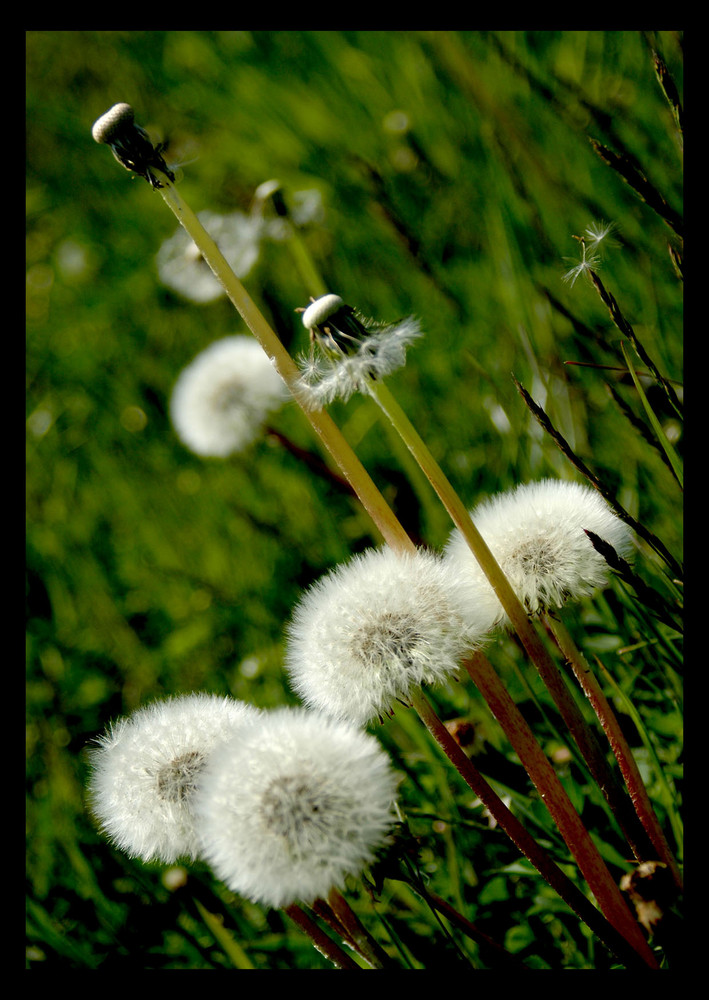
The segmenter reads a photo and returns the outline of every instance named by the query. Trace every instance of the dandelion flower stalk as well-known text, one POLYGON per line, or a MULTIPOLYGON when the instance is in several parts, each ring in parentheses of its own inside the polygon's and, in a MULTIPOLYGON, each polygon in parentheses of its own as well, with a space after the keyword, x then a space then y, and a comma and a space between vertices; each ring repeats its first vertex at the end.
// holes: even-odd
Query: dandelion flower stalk
POLYGON ((657 969, 657 962, 615 883, 608 876, 607 870, 599 872, 604 888, 591 887, 600 905, 603 896, 610 912, 600 913, 552 860, 509 809, 476 768, 441 721, 421 691, 415 691, 410 695, 413 706, 435 740, 466 783, 475 793, 501 827, 524 855, 577 914, 612 951, 632 968, 640 964, 657 969))
MULTIPOLYGON (((636 762, 626 738, 618 722, 616 715, 591 667, 578 649, 563 621, 558 617, 546 614, 545 621, 566 660, 570 665, 583 691, 596 714, 617 760, 635 810, 657 854, 658 859, 668 866, 678 887, 682 888, 682 878, 676 861, 670 849, 649 797, 636 762)), ((648 860, 650 854, 636 853, 637 860, 648 860)))
MULTIPOLYGON (((276 368, 288 387, 293 391, 300 374, 296 365, 283 345, 228 264, 216 245, 169 179, 165 178, 160 189, 163 199, 192 239, 224 288, 229 298, 276 368)), ((310 412, 304 409, 307 418, 319 437, 357 493, 362 503, 384 538, 394 547, 408 546, 408 540, 363 466, 332 420, 323 412, 310 412)))
POLYGON ((361 966, 334 941, 327 935, 312 917, 308 916, 307 912, 297 904, 293 903, 283 908, 288 916, 304 934, 310 938, 317 950, 327 958, 339 969, 348 971, 361 970, 361 966))
MULTIPOLYGON (((165 163, 158 148, 153 147, 144 130, 134 122, 133 108, 123 103, 115 105, 93 124, 92 135, 97 142, 109 145, 116 158, 124 167, 146 178, 161 195, 166 204, 190 237, 248 327, 261 345, 289 389, 294 391, 300 374, 291 357, 230 266, 216 244, 174 185, 174 176, 165 163)), ((308 420, 318 436, 356 492, 383 538, 395 548, 408 548, 411 543, 354 452, 329 416, 322 412, 309 412, 303 408, 308 420)))

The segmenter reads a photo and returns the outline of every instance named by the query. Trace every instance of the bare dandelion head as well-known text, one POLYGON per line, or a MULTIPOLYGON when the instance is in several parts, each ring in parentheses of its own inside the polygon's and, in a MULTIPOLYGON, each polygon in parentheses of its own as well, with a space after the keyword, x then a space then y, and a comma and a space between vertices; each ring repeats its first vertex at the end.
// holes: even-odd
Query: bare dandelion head
POLYGON ((180 857, 197 857, 198 845, 194 822, 193 799, 199 776, 214 749, 248 719, 258 714, 258 709, 232 699, 198 693, 157 702, 141 709, 113 724, 91 750, 92 771, 88 790, 91 809, 106 836, 120 849, 145 861, 172 863, 180 857))
POLYGON ((196 454, 207 457, 224 457, 243 450, 258 437, 268 416, 282 406, 288 396, 286 385, 257 341, 249 336, 235 335, 215 342, 199 354, 181 373, 174 387, 170 404, 170 413, 174 428, 184 444, 196 454))
POLYGON ((319 409, 337 399, 345 401, 358 392, 367 393, 372 382, 385 377, 405 364, 407 350, 410 344, 421 335, 420 323, 411 316, 397 323, 385 325, 364 319, 338 295, 328 294, 316 299, 303 311, 302 322, 310 334, 311 350, 309 357, 298 359, 302 373, 296 390, 301 401, 310 409, 319 409))
POLYGON ((128 170, 144 178, 156 189, 164 187, 156 171, 164 175, 172 182, 176 178, 166 164, 162 155, 164 144, 154 145, 146 131, 135 122, 133 109, 128 103, 121 102, 114 105, 94 122, 92 129, 92 136, 97 143, 108 145, 117 161, 128 170))
MULTIPOLYGON (((596 490, 568 481, 546 480, 535 483, 525 484, 481 503, 471 514, 473 521, 527 612, 531 614, 540 614, 592 593, 608 583, 609 565, 593 546, 585 531, 590 530, 607 542, 623 557, 628 554, 632 544, 631 532, 596 490)), ((475 579, 482 583, 482 571, 459 530, 455 529, 451 535, 446 550, 446 558, 466 567, 475 579)), ((497 597, 497 621, 507 624, 507 618, 497 597)))
POLYGON ((301 708, 286 708, 264 713, 253 725, 244 727, 212 757, 202 776, 196 802, 201 838, 201 856, 232 891, 271 907, 287 906, 298 900, 309 902, 327 895, 332 888, 343 888, 347 876, 358 877, 387 840, 394 821, 394 805, 398 780, 385 753, 373 737, 333 718, 325 718, 301 708))
POLYGON ((309 706, 362 726, 392 711, 396 699, 406 701, 411 691, 423 684, 438 684, 456 676, 462 658, 484 642, 492 622, 488 604, 475 602, 468 577, 426 550, 403 555, 385 548, 360 554, 316 582, 304 596, 293 615, 286 652, 286 662, 293 687, 309 706))

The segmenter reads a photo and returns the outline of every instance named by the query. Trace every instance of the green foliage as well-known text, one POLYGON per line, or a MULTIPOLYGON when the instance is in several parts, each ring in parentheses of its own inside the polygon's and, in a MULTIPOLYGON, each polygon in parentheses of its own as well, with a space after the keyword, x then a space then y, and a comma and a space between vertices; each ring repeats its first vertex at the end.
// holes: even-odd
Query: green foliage
MULTIPOLYGON (((195 211, 248 211, 257 185, 276 177, 291 208, 299 191, 319 191, 325 212, 299 232, 330 290, 377 320, 418 315, 426 333, 390 386, 466 503, 535 477, 579 475, 526 408, 509 374, 514 373, 573 449, 635 518, 681 560, 681 493, 672 471, 682 462, 681 421, 658 384, 643 377, 639 394, 624 361, 621 333, 590 281, 561 281, 580 256, 575 237, 596 219, 616 223, 616 243, 602 262, 603 279, 664 378, 682 379, 682 294, 674 265, 682 248, 676 229, 590 143, 591 138, 634 163, 675 214, 681 213, 682 157, 676 114, 655 77, 653 49, 659 52, 682 93, 682 42, 673 32, 159 31, 31 31, 27 37, 27 458, 28 967, 49 969, 235 968, 243 954, 256 969, 327 968, 328 964, 283 916, 233 898, 197 866, 177 888, 162 870, 119 856, 95 831, 84 802, 87 745, 110 721, 157 697, 194 690, 228 693, 267 708, 296 701, 283 676, 283 628, 303 588, 351 553, 377 542, 367 518, 355 503, 267 435, 240 457, 203 461, 182 448, 169 424, 168 402, 176 376, 203 346, 245 328, 225 298, 199 307, 160 286, 154 257, 175 224, 156 191, 124 171, 90 136, 91 123, 116 101, 130 102, 144 126, 169 140, 168 161, 181 160, 181 189, 195 211), (663 445, 648 443, 647 408, 663 445)), ((611 968, 613 961, 485 816, 404 707, 376 732, 403 773, 402 802, 409 823, 405 854, 373 890, 352 886, 356 910, 404 968, 437 968, 455 962, 487 966, 489 956, 435 914, 402 873, 409 871, 533 968, 611 968)), ((679 634, 653 614, 627 583, 616 578, 606 593, 575 608, 567 621, 622 719, 671 847, 680 852, 682 673, 679 634)), ((509 640, 490 655, 547 750, 617 878, 629 868, 627 845, 580 761, 541 682, 509 640)), ((368 400, 355 399, 331 412, 412 536, 434 548, 447 540, 448 518, 368 400)), ((478 765, 575 879, 568 851, 475 688, 462 682, 432 694, 442 717, 473 720, 478 765)), ((245 285, 293 353, 307 348, 296 310, 310 298, 284 239, 265 243, 245 285)), ((654 550, 642 542, 634 570, 674 613, 682 591, 654 550)), ((273 421, 278 432, 316 456, 319 447, 297 408, 287 405, 273 421)))

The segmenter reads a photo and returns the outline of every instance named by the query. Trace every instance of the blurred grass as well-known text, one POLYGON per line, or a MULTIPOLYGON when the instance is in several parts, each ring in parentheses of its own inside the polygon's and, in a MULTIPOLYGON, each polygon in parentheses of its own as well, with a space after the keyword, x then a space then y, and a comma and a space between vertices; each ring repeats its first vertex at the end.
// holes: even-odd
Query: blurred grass
MULTIPOLYGON (((659 50, 682 94, 682 40, 672 31, 404 32, 34 31, 27 34, 27 466, 28 966, 40 968, 222 968, 230 964, 188 897, 204 893, 203 908, 223 913, 256 968, 326 967, 324 962, 282 917, 230 899, 204 872, 191 875, 187 888, 167 889, 159 870, 118 856, 94 831, 84 809, 85 746, 109 721, 154 697, 197 689, 226 692, 267 707, 293 701, 282 672, 282 629, 303 587, 353 551, 373 543, 368 522, 356 507, 267 439, 229 462, 201 461, 178 444, 166 413, 171 388, 180 370, 204 345, 244 327, 225 299, 202 307, 181 300, 158 282, 154 255, 175 227, 161 200, 142 180, 130 177, 90 136, 91 123, 117 100, 133 103, 138 121, 170 141, 168 156, 183 161, 181 189, 194 210, 245 211, 258 184, 275 176, 291 204, 295 192, 315 188, 323 198, 325 221, 301 232, 330 289, 379 320, 416 313, 427 333, 390 386, 466 502, 532 478, 575 474, 526 409, 510 378, 513 371, 582 459, 614 490, 621 504, 681 558, 681 495, 669 469, 628 419, 607 386, 638 419, 645 414, 629 377, 564 361, 624 366, 618 331, 589 281, 564 284, 561 277, 578 258, 577 235, 594 219, 616 222, 618 243, 604 262, 603 278, 664 377, 682 379, 682 295, 667 247, 681 248, 672 230, 592 148, 590 137, 632 158, 676 212, 682 209, 682 161, 675 120, 655 77, 651 49, 659 50)), ((481 816, 402 712, 377 732, 411 780, 406 805, 432 887, 541 966, 604 967, 591 941, 481 816)), ((672 793, 681 791, 681 662, 676 639, 619 583, 571 614, 580 646, 598 655, 618 686, 615 703, 642 758, 648 738, 672 793), (647 729, 641 736, 623 705, 630 699, 647 729)), ((331 411, 409 530, 431 547, 446 541, 448 519, 390 440, 371 404, 362 399, 331 411)), ((536 821, 564 864, 569 860, 474 690, 460 685, 435 694, 443 718, 474 717, 490 777, 514 784, 517 807, 536 821)), ((306 346, 294 309, 308 300, 285 243, 270 242, 245 284, 294 352, 306 346)), ((378 909, 415 967, 437 967, 458 951, 403 884, 387 880, 378 909)), ((513 693, 552 750, 563 745, 551 705, 512 644, 501 643, 494 656, 513 693)), ((577 763, 567 764, 569 785, 611 856, 623 850, 613 823, 577 763)), ((643 546, 636 570, 670 601, 677 595, 656 557, 643 546)), ((305 448, 318 450, 296 408, 288 406, 276 418, 277 429, 305 448)), ((682 436, 661 392, 644 384, 648 400, 681 458, 682 436)), ((653 794, 665 825, 675 830, 674 806, 655 782, 653 794)))

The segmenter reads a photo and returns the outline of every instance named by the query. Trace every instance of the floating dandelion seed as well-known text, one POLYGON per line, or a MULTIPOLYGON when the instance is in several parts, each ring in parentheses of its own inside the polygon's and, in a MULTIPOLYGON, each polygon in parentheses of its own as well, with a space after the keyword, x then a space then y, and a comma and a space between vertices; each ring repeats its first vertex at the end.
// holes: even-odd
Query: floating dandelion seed
POLYGON ((251 706, 233 699, 198 693, 157 702, 139 710, 111 726, 91 751, 92 771, 89 784, 89 799, 92 811, 106 836, 120 849, 145 861, 175 862, 180 857, 198 857, 198 843, 194 825, 193 798, 199 776, 214 749, 260 712, 251 706))
POLYGON ((311 336, 311 351, 309 356, 299 358, 301 376, 297 388, 299 398, 309 409, 319 409, 337 399, 345 401, 358 392, 368 393, 371 383, 388 375, 405 364, 407 347, 421 335, 420 323, 411 316, 391 325, 378 324, 363 319, 337 295, 329 294, 314 300, 303 312, 302 321, 311 336))
POLYGON ((289 906, 297 900, 308 902, 327 896, 332 888, 342 888, 347 876, 358 876, 374 859, 377 850, 386 843, 395 818, 394 805, 398 780, 385 753, 373 737, 341 722, 297 708, 282 708, 263 714, 252 725, 244 726, 214 754, 202 775, 195 803, 202 840, 201 855, 230 890, 271 907, 289 906))
MULTIPOLYGON (((529 614, 539 614, 590 594, 608 584, 609 566, 593 546, 584 529, 590 530, 607 542, 623 557, 630 553, 632 538, 629 528, 616 515, 597 491, 573 482, 544 479, 492 497, 471 512, 471 518, 529 614)), ((482 582, 483 574, 459 530, 455 529, 451 535, 446 550, 446 559, 465 567, 478 584, 482 582)), ((490 586, 488 597, 497 603, 497 621, 506 623, 506 615, 490 586)))
POLYGON ((462 658, 483 643, 493 622, 486 590, 480 590, 485 599, 477 603, 467 574, 424 549, 407 555, 384 549, 359 554, 315 583, 296 607, 289 630, 285 661, 295 690, 309 706, 361 726, 391 711, 396 699, 406 701, 410 691, 423 684, 437 684, 455 677, 462 658))
POLYGON ((261 346, 252 337, 236 335, 215 342, 199 354, 181 373, 174 387, 170 404, 170 412, 173 425, 182 442, 192 451, 201 456, 224 457, 242 450, 254 441, 261 432, 266 418, 284 404, 289 395, 285 384, 261 346))

